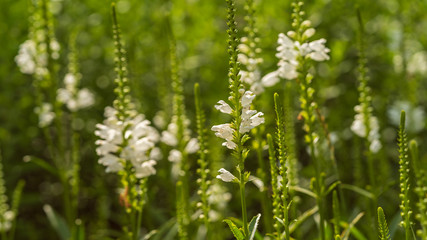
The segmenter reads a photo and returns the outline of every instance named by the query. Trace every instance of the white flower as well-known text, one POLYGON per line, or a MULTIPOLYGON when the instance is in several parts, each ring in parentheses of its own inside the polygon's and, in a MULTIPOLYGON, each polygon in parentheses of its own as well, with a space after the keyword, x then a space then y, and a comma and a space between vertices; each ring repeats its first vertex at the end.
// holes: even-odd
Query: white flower
POLYGON ((231 114, 232 113, 232 109, 225 101, 221 100, 219 102, 218 100, 218 105, 215 105, 215 108, 220 111, 227 114, 231 114))
POLYGON ((427 52, 423 51, 419 52, 418 52, 411 56, 411 57, 407 65, 408 66, 407 69, 408 73, 412 74, 416 74, 425 75, 427 72, 427 52))
POLYGON ((61 88, 57 90, 57 100, 62 103, 65 104, 70 111, 74 112, 79 110, 85 108, 92 106, 95 102, 93 93, 86 88, 78 90, 77 86, 79 77, 71 73, 67 73, 64 78, 64 82, 65 88, 61 88))
POLYGON ((156 170, 154 167, 155 164, 156 166, 156 161, 154 160, 148 160, 150 161, 145 161, 140 165, 142 166, 136 167, 135 177, 140 178, 148 177, 148 176, 156 174, 156 170))
POLYGON ((406 114, 406 119, 405 126, 408 132, 415 133, 422 131, 425 127, 425 123, 426 115, 424 110, 422 106, 413 106, 410 102, 404 101, 395 101, 387 111, 390 121, 393 125, 398 126, 400 125, 400 118, 401 110, 404 110, 406 114))
POLYGON ((313 50, 309 53, 309 57, 314 60, 317 61, 323 61, 328 60, 330 59, 328 55, 328 54, 330 51, 331 50, 325 47, 326 40, 322 38, 322 39, 317 40, 309 43, 308 45, 311 50, 313 50))
POLYGON ((219 169, 218 171, 220 174, 215 177, 218 179, 220 179, 225 182, 230 182, 235 181, 238 179, 235 176, 225 169, 223 168, 219 169))
MULTIPOLYGON (((255 127, 263 123, 264 123, 263 113, 259 112, 258 114, 256 110, 251 110, 250 107, 253 100, 256 96, 253 92, 249 91, 245 91, 244 89, 239 89, 240 93, 242 93, 241 102, 242 107, 241 118, 241 123, 239 127, 239 133, 246 133, 255 127)), ((214 131, 216 136, 222 138, 226 140, 222 145, 230 149, 235 149, 237 145, 233 141, 235 129, 231 128, 231 124, 227 123, 226 124, 214 125, 210 130, 214 131)), ((221 110, 226 103, 222 100, 218 102, 221 103, 220 107, 215 107, 221 111, 221 110)), ((227 103, 226 107, 227 106, 231 108, 227 103)))
POLYGON ((239 79, 244 83, 248 84, 250 89, 257 94, 262 93, 264 90, 263 86, 260 84, 260 80, 261 76, 258 65, 263 62, 263 58, 257 58, 256 55, 261 49, 256 49, 255 50, 256 46, 255 42, 249 43, 248 38, 242 36, 241 40, 241 44, 238 45, 239 52, 238 56, 238 60, 244 68, 240 70, 239 74, 241 78, 239 79))
POLYGON ((370 151, 374 153, 377 153, 382 147, 382 145, 380 141, 378 140, 380 139, 374 139, 371 143, 369 147, 370 151))
POLYGON ((151 150, 149 158, 152 159, 157 160, 157 161, 162 159, 163 157, 161 149, 157 147, 156 147, 151 150))
POLYGON ((123 166, 120 161, 118 157, 112 154, 108 153, 102 157, 98 160, 98 163, 103 165, 107 167, 106 170, 107 174, 109 172, 117 172, 123 170, 123 166))
POLYGON ((161 141, 170 146, 176 146, 178 143, 178 141, 173 133, 166 131, 164 131, 162 132, 161 141))
POLYGON ((275 86, 273 85, 277 84, 280 80, 278 76, 278 72, 276 71, 269 73, 263 77, 261 81, 263 85, 263 86, 268 87, 275 86))
POLYGON ((379 138, 380 138, 379 131, 379 124, 378 119, 374 116, 368 116, 369 120, 369 126, 370 130, 368 134, 367 132, 367 128, 365 124, 365 116, 363 112, 363 109, 361 105, 356 105, 354 109, 355 109, 356 113, 355 118, 351 126, 351 130, 357 135, 360 137, 365 138, 367 137, 370 142, 370 146, 369 147, 371 152, 376 153, 380 150, 382 146, 380 141, 379 138))
POLYGON ((95 142, 98 146, 96 150, 98 155, 100 156, 99 163, 107 167, 105 172, 115 172, 122 171, 127 160, 130 162, 135 170, 135 176, 138 178, 143 178, 156 173, 154 168, 155 160, 152 160, 152 154, 155 144, 159 139, 159 135, 155 129, 150 126, 150 122, 145 119, 143 115, 137 115, 132 113, 131 116, 123 121, 119 121, 116 116, 117 112, 114 108, 108 107, 105 110, 106 119, 103 124, 97 124, 95 133, 100 139, 95 142))
POLYGON ((182 159, 182 155, 180 151, 175 149, 171 150, 169 154, 168 159, 171 162, 180 162, 182 159))
POLYGON ((218 137, 222 138, 226 140, 231 141, 233 140, 233 137, 234 129, 231 128, 231 124, 227 124, 229 123, 225 124, 215 125, 211 128, 211 130, 217 132, 214 134, 218 137))
MULTIPOLYGON (((92 106, 94 103, 95 102, 93 93, 86 88, 84 88, 80 90, 77 95, 77 106, 75 110, 86 108, 92 106)), ((70 110, 72 110, 71 108, 70 110)))
POLYGON ((250 175, 248 180, 252 182, 260 191, 261 192, 263 192, 265 190, 265 186, 262 180, 259 178, 252 175, 250 175))
POLYGON ((190 154, 194 153, 198 151, 200 147, 198 142, 197 138, 193 138, 187 143, 187 147, 186 145, 185 151, 190 154))
POLYGON ((247 108, 250 107, 250 103, 251 104, 253 100, 256 96, 253 92, 249 91, 246 91, 243 95, 241 101, 242 106, 243 108, 247 108))
POLYGON ((15 217, 15 213, 13 211, 9 210, 5 212, 4 213, 2 217, 3 218, 1 222, 0 223, 0 232, 4 232, 9 231, 12 225, 12 221, 13 221, 15 217))
POLYGON ((49 126, 52 122, 55 117, 55 113, 52 110, 53 108, 51 104, 49 103, 42 103, 42 106, 38 107, 35 108, 35 113, 38 114, 39 118, 39 127, 43 128, 49 126))
POLYGON ((36 45, 34 41, 30 40, 26 40, 25 42, 21 44, 19 50, 18 54, 15 58, 15 60, 22 73, 27 74, 34 74, 37 66, 35 61, 36 53, 36 45))
POLYGON ((166 125, 167 124, 164 116, 165 114, 166 113, 162 111, 158 111, 153 118, 153 121, 154 125, 160 129, 163 129, 166 125))
POLYGON ((311 38, 315 33, 315 29, 313 28, 308 28, 308 29, 304 31, 303 36, 303 37, 307 38, 311 38))
MULTIPOLYGON (((279 81, 278 76, 285 79, 290 80, 296 79, 298 75, 297 68, 298 64, 298 56, 307 57, 311 59, 316 61, 320 61, 329 60, 328 52, 329 54, 330 50, 325 47, 326 39, 321 39, 306 43, 301 44, 300 42, 294 41, 283 33, 280 33, 278 37, 278 44, 276 56, 279 60, 278 65, 278 70, 266 75, 262 80, 264 86, 273 86, 279 81)), ((307 39, 313 36, 315 32, 314 28, 309 28, 303 33, 303 37, 307 39)), ((294 32, 289 32, 288 35, 292 37, 296 37, 294 32)))

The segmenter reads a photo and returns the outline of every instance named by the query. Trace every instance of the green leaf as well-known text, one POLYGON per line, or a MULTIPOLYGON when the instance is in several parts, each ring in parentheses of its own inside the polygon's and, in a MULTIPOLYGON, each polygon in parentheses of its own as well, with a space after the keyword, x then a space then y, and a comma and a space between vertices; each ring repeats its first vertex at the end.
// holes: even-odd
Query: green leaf
POLYGON ((259 214, 253 217, 249 224, 249 231, 250 237, 249 235, 249 240, 253 240, 255 236, 255 235, 258 225, 261 215, 260 212, 259 214))
POLYGON ((70 231, 64 219, 59 215, 55 212, 51 206, 47 204, 43 206, 43 209, 51 225, 58 234, 62 240, 69 240, 71 236, 70 231))
POLYGON ((380 239, 383 240, 389 240, 390 238, 389 230, 387 224, 387 223, 383 209, 380 207, 378 207, 378 224, 380 235, 380 239))
POLYGON ((290 233, 292 233, 306 220, 313 215, 318 212, 318 207, 316 206, 308 210, 299 216, 295 221, 291 223, 289 229, 290 227, 290 233))
POLYGON ((360 194, 361 195, 371 199, 374 199, 375 196, 371 193, 363 189, 353 185, 345 184, 341 184, 341 186, 343 189, 347 189, 355 192, 360 194))
POLYGON ((55 176, 59 176, 58 170, 56 169, 50 164, 45 160, 34 156, 30 156, 28 155, 23 158, 24 163, 25 162, 30 162, 35 164, 44 169, 55 176))
POLYGON ((347 240, 349 239, 350 233, 352 233, 355 231, 352 231, 357 222, 364 216, 364 212, 360 212, 348 225, 347 223, 346 229, 342 235, 343 236, 342 238, 343 240, 347 240))
POLYGON ((230 228, 230 229, 237 240, 245 240, 245 238, 243 234, 233 222, 229 219, 226 219, 222 221, 226 223, 227 223, 230 228))

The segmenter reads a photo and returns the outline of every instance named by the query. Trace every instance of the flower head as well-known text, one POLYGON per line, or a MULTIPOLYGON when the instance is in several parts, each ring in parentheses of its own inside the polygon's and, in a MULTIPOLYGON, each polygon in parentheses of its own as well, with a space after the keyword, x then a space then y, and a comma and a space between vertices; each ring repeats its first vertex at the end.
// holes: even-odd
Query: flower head
POLYGON ((160 138, 156 130, 150 126, 150 121, 146 120, 143 115, 134 115, 129 117, 123 121, 119 121, 117 117, 117 112, 114 108, 108 107, 105 110, 106 119, 103 124, 97 124, 95 133, 100 139, 95 142, 99 146, 96 150, 98 155, 100 156, 99 163, 106 166, 106 172, 118 172, 123 170, 127 161, 130 162, 135 170, 135 176, 138 178, 143 178, 156 173, 154 166, 156 163, 151 153, 155 148, 155 144, 160 138))
POLYGON ((221 173, 215 177, 218 179, 220 179, 225 182, 230 182, 237 181, 237 178, 232 174, 230 172, 223 168, 222 168, 218 170, 218 173, 221 173))

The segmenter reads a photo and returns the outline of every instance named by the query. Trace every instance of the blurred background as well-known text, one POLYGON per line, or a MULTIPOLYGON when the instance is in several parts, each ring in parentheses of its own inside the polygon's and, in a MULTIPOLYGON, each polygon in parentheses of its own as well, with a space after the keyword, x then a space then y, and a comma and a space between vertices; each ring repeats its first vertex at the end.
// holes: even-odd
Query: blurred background
MULTIPOLYGON (((316 65, 315 85, 318 90, 316 97, 326 118, 335 146, 338 164, 343 182, 363 185, 365 166, 358 164, 361 141, 349 130, 355 114, 353 107, 358 104, 357 81, 357 25, 356 8, 360 8, 365 23, 368 66, 373 98, 374 114, 380 119, 381 137, 384 147, 378 155, 378 173, 387 188, 378 201, 391 219, 398 219, 398 162, 396 142, 396 131, 401 108, 407 109, 409 139, 416 138, 420 144, 420 155, 425 162, 427 147, 422 145, 426 141, 425 120, 427 73, 427 1, 423 0, 356 0, 306 0, 304 9, 316 30, 315 39, 325 38, 331 51, 331 60, 316 65)), ((171 113, 169 57, 167 26, 169 18, 175 33, 181 75, 183 79, 188 118, 194 123, 193 84, 199 81, 209 126, 226 122, 227 118, 213 110, 214 103, 228 96, 227 75, 228 61, 226 39, 226 1, 180 0, 117 0, 117 10, 127 54, 132 93, 139 109, 151 120, 159 110, 171 113)), ((70 34, 77 32, 77 48, 82 79, 81 86, 89 88, 95 95, 96 105, 79 113, 81 120, 75 127, 81 135, 81 191, 79 201, 79 216, 85 224, 88 239, 106 239, 120 232, 120 227, 126 220, 119 202, 117 176, 105 173, 104 166, 98 165, 95 150, 95 124, 103 121, 104 108, 111 105, 114 98, 114 53, 109 0, 51 0, 55 33, 61 46, 58 82, 62 80, 66 72, 70 34)), ((9 197, 20 178, 26 181, 18 221, 16 239, 58 239, 55 231, 51 228, 43 211, 43 204, 49 204, 60 213, 62 187, 58 180, 34 164, 23 162, 23 156, 30 155, 48 159, 45 141, 37 124, 32 78, 20 72, 14 60, 20 46, 28 37, 30 0, 1 0, 0 5, 0 144, 3 161, 7 193, 9 197)), ((290 1, 258 0, 255 14, 264 62, 260 65, 263 75, 276 69, 277 59, 275 55, 278 33, 290 31, 290 1)), ((145 211, 143 225, 149 230, 158 228, 174 216, 174 201, 168 190, 174 183, 165 178, 167 169, 158 169, 158 174, 149 179, 150 208, 145 211)), ((265 113, 267 133, 274 122, 272 104, 274 92, 282 93, 285 85, 281 82, 257 97, 258 110, 265 113)), ((217 168, 234 165, 229 155, 224 153, 219 141, 209 132, 211 152, 210 159, 217 168)), ((302 184, 307 186, 311 170, 304 167, 309 163, 302 138, 301 122, 296 122, 297 138, 302 184)), ((237 22, 240 30, 245 26, 243 0, 237 0, 237 22)), ((240 216, 239 202, 233 198, 224 216, 240 216)), ((258 200, 255 196, 249 201, 250 217, 259 211, 258 200)), ((249 170, 256 169, 255 153, 247 161, 249 170)), ((346 198, 350 207, 359 197, 350 192, 346 198)), ((298 99, 294 99, 295 113, 298 114, 298 99)), ((257 189, 250 187, 249 195, 257 189)), ((196 126, 190 125, 194 132, 196 126)))

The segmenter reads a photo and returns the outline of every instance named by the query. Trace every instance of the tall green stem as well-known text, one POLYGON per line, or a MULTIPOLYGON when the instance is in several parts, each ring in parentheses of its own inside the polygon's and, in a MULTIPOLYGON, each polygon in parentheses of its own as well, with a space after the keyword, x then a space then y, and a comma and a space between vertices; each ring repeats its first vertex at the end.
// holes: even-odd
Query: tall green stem
POLYGON ((245 196, 245 181, 244 172, 240 172, 240 193, 241 197, 242 215, 243 227, 245 235, 245 239, 248 240, 249 240, 249 233, 247 217, 246 201, 245 196))

